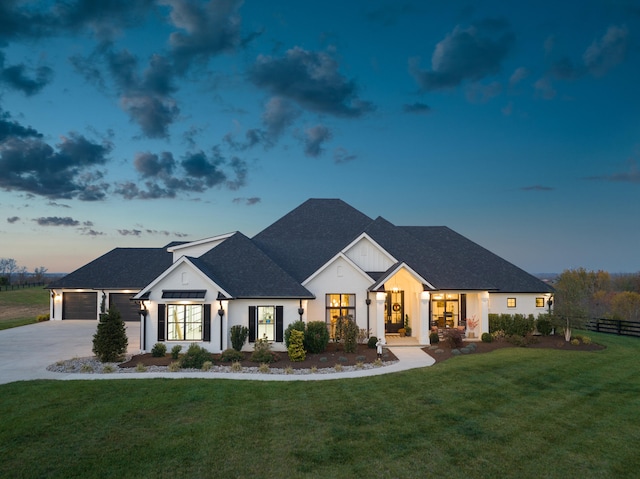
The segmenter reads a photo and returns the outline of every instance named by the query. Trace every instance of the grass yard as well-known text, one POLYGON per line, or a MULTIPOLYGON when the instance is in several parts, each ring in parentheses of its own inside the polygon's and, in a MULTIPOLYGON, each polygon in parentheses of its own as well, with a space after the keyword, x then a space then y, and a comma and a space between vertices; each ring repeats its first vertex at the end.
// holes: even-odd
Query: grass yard
POLYGON ((640 340, 594 334, 589 335, 609 348, 596 353, 509 348, 486 354, 457 357, 430 368, 364 379, 299 382, 278 382, 178 379, 19 382, 0 386, 0 477, 23 478, 197 478, 214 477, 237 478, 318 478, 337 477, 393 478, 426 477, 461 478, 636 478, 640 469, 640 379, 637 366, 640 340))
POLYGON ((0 291, 0 330, 20 326, 37 322, 36 316, 49 313, 49 290, 43 289, 41 286, 28 288, 5 291, 0 291))

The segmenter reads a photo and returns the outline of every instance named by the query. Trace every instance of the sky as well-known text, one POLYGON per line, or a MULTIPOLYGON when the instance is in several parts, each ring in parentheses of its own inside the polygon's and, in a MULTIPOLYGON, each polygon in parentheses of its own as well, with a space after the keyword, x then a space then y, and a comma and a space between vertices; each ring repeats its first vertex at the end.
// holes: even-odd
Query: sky
POLYGON ((527 1, 245 0, 81 0, 47 1, 3 0, 0 4, 0 258, 12 258, 30 271, 43 266, 50 272, 69 272, 116 247, 161 247, 173 241, 197 240, 237 230, 251 237, 309 198, 340 198, 374 219, 380 215, 396 225, 446 225, 531 273, 558 272, 571 268, 625 272, 640 272, 640 3, 636 0, 527 1))

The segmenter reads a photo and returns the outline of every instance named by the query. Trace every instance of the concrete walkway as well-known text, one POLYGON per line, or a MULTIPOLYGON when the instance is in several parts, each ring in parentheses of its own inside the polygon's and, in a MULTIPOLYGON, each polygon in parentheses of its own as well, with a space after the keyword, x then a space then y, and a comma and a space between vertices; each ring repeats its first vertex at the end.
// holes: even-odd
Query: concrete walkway
MULTIPOLYGON (((97 322, 91 321, 74 321, 66 320, 44 322, 0 331, 0 384, 23 380, 46 379, 60 380, 103 379, 197 378, 274 381, 327 380, 373 376, 429 366, 435 363, 434 359, 417 347, 393 347, 389 348, 399 361, 393 365, 370 369, 321 374, 289 375, 283 374, 190 372, 161 373, 91 374, 69 373, 56 373, 45 370, 48 366, 61 360, 92 356, 92 338, 96 331, 97 322)), ((139 353, 139 323, 127 323, 127 331, 129 342, 129 354, 139 353)))

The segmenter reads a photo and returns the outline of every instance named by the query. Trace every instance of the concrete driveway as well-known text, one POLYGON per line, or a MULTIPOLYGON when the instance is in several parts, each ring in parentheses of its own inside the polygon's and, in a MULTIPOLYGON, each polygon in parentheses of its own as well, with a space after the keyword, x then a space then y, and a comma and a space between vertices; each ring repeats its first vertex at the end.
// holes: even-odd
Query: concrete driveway
MULTIPOLYGON (((92 340, 97 328, 98 321, 63 320, 65 321, 49 321, 0 331, 0 384, 23 380, 44 379, 60 379, 61 374, 49 372, 46 368, 57 361, 71 359, 75 357, 83 357, 92 356, 92 340)), ((139 353, 139 322, 127 323, 128 347, 128 353, 139 353)))

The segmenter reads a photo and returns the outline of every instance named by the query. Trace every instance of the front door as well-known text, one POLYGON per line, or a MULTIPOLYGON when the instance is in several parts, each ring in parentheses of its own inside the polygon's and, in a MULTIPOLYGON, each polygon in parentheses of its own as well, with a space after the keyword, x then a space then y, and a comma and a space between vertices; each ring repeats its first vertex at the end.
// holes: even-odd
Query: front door
POLYGON ((386 294, 385 312, 386 316, 385 327, 385 333, 398 333, 399 329, 404 327, 404 291, 391 291, 386 294))

